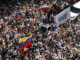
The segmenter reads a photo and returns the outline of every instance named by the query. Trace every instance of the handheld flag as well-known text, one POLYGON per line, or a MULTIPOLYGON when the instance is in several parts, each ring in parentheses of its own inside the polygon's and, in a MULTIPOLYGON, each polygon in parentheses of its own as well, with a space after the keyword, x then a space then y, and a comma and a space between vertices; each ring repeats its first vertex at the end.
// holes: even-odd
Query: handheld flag
POLYGON ((20 50, 22 50, 26 47, 30 47, 32 44, 31 40, 32 42, 32 34, 28 37, 26 37, 19 39, 19 46, 20 50))
POLYGON ((48 12, 49 11, 51 6, 45 6, 45 5, 40 8, 40 9, 46 12, 48 12))

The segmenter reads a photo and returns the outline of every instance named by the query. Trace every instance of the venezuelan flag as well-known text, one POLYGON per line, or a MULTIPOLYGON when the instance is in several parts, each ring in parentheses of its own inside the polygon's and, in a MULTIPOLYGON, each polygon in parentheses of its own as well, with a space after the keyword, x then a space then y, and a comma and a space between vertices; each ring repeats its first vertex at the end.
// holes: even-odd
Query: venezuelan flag
POLYGON ((45 5, 40 8, 40 9, 47 12, 49 11, 51 6, 47 6, 45 5))
POLYGON ((28 47, 32 45, 32 41, 31 43, 32 39, 32 34, 28 37, 26 37, 19 39, 19 46, 20 50, 22 50, 26 47, 28 47))

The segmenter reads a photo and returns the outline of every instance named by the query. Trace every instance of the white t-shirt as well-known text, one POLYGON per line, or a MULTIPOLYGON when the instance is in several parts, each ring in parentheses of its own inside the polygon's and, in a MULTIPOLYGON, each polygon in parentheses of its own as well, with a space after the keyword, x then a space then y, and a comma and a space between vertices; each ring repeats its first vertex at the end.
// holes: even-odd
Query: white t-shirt
POLYGON ((17 50, 14 50, 13 53, 13 55, 17 55, 17 50))

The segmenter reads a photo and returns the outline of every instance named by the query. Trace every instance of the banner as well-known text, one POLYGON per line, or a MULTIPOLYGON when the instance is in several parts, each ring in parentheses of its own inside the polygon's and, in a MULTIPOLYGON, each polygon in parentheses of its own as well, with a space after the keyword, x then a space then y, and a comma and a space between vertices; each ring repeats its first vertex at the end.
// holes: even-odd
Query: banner
POLYGON ((69 7, 65 9, 55 16, 54 17, 55 22, 57 25, 58 27, 61 23, 62 24, 68 20, 70 19, 70 7, 69 7))

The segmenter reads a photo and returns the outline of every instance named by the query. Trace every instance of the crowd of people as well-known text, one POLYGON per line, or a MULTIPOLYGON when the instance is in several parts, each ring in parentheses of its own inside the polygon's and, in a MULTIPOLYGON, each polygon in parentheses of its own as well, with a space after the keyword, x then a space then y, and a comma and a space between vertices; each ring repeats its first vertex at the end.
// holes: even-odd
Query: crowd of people
MULTIPOLYGON (((0 10, 0 59, 5 60, 71 60, 69 59, 73 60, 77 59, 79 60, 80 58, 80 25, 79 27, 80 22, 80 18, 78 18, 77 22, 75 24, 71 24, 71 22, 67 22, 67 24, 63 26, 61 26, 57 28, 53 31, 52 29, 49 31, 45 33, 41 31, 40 31, 39 27, 39 23, 40 23, 46 18, 48 13, 44 13, 43 11, 39 9, 40 7, 41 6, 45 4, 48 5, 57 3, 58 5, 58 3, 63 5, 65 1, 61 0, 35 0, 37 1, 33 0, 21 1, 18 0, 16 1, 13 0, 9 2, 4 3, 6 2, 0 2, 1 5, 0 10), (32 33, 33 37, 32 35, 32 45, 31 47, 27 47, 22 51, 19 50, 18 38, 19 39, 25 37, 26 37, 30 34, 32 33), (77 23, 78 25, 78 26, 76 25, 77 23)), ((74 0, 75 2, 78 0, 74 0)), ((61 8, 63 8, 62 6, 61 8)))

